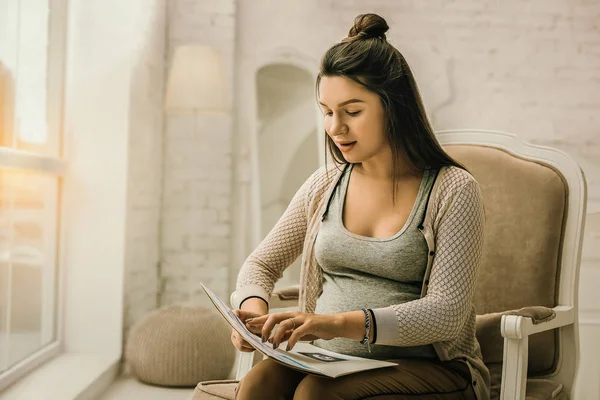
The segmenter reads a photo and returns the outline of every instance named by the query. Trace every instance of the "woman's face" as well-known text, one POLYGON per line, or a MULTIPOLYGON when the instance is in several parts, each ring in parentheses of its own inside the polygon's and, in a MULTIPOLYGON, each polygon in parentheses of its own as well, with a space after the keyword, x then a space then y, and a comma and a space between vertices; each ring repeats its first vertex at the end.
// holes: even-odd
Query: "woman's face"
POLYGON ((324 124, 326 132, 341 151, 346 161, 352 163, 361 163, 370 160, 374 157, 391 151, 385 132, 385 114, 379 96, 358 83, 348 78, 337 76, 323 76, 319 85, 319 98, 320 106, 324 116, 324 124))

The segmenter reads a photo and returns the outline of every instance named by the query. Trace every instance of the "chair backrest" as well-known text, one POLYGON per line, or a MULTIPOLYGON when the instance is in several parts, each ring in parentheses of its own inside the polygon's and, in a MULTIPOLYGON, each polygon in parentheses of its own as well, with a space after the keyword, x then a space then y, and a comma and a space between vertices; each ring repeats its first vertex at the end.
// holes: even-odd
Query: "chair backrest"
MULTIPOLYGON (((486 215, 486 240, 475 298, 477 314, 506 311, 528 306, 540 306, 553 307, 559 305, 574 306, 576 315, 579 270, 586 202, 586 185, 581 169, 569 156, 557 150, 523 143, 513 135, 499 132, 468 130, 439 131, 436 136, 447 152, 466 167, 480 184, 486 215)), ((574 325, 529 337, 529 376, 544 376, 562 383, 567 391, 571 392, 578 362, 577 320, 574 325)))

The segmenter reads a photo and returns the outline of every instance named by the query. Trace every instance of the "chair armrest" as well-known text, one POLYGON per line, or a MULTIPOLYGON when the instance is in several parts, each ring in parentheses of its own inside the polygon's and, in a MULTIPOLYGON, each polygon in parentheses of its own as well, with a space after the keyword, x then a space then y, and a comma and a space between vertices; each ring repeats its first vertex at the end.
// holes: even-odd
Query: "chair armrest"
POLYGON ((522 339, 530 335, 572 324, 574 323, 575 312, 573 306, 558 306, 551 309, 545 309, 554 312, 549 316, 545 316, 541 311, 542 307, 527 307, 518 311, 512 315, 503 315, 501 322, 501 333, 503 337, 513 339, 522 339))
POLYGON ((532 315, 525 312, 518 312, 510 313, 515 315, 503 315, 501 322, 501 333, 504 338, 504 351, 500 400, 524 400, 526 391, 529 335, 573 324, 575 319, 575 309, 571 306, 558 306, 550 310, 554 312, 554 318, 549 315, 545 318, 536 318, 540 315, 532 315))
POLYGON ((298 307, 299 291, 299 285, 296 285, 273 291, 269 300, 269 305, 270 309, 286 308, 291 307, 298 307))

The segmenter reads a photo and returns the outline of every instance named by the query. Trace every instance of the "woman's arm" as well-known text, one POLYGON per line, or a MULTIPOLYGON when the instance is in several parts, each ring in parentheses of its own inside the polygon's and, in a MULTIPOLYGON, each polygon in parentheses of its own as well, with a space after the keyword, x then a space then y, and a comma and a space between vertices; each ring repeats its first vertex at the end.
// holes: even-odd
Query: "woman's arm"
POLYGON ((265 301, 260 298, 252 297, 247 299, 243 301, 239 308, 240 310, 252 312, 260 315, 264 315, 268 313, 268 305, 265 301))
POLYGON ((256 296, 268 304, 268 300, 275 284, 282 276, 285 269, 295 261, 302 251, 307 229, 307 200, 313 185, 314 177, 320 170, 310 176, 296 193, 284 213, 269 233, 259 245, 249 256, 245 261, 240 270, 237 281, 236 288, 231 300, 233 308, 239 308, 242 302, 249 297, 256 296))
POLYGON ((416 346, 454 339, 459 335, 471 311, 473 295, 482 252, 484 227, 484 213, 480 190, 476 181, 471 177, 462 187, 451 201, 439 224, 436 236, 436 253, 433 261, 428 291, 425 297, 411 302, 373 310, 377 321, 377 344, 404 346, 416 346))
MULTIPOLYGON (((260 316, 245 321, 248 329, 252 332, 261 336, 263 342, 268 340, 273 344, 273 348, 277 348, 283 341, 289 341, 286 350, 292 349, 297 342, 301 340, 305 341, 319 339, 329 340, 338 337, 343 337, 359 341, 364 338, 366 331, 365 315, 363 310, 332 314, 320 314, 306 313, 295 311, 283 312, 260 316), (277 330, 271 335, 273 328, 278 324, 277 330)), ((373 343, 374 328, 372 323, 369 332, 370 343, 373 343)))

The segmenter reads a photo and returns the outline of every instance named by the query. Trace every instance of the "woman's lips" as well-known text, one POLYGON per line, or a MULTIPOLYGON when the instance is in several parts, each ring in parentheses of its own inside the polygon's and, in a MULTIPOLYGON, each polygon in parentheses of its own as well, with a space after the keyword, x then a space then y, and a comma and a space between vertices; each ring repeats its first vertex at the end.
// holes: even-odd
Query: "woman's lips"
POLYGON ((344 144, 339 143, 338 146, 342 152, 346 152, 351 150, 354 146, 357 143, 355 142, 350 142, 352 143, 344 144))

